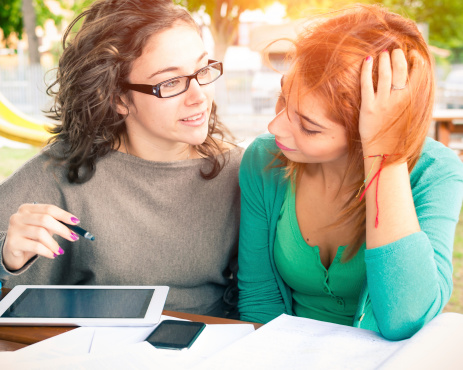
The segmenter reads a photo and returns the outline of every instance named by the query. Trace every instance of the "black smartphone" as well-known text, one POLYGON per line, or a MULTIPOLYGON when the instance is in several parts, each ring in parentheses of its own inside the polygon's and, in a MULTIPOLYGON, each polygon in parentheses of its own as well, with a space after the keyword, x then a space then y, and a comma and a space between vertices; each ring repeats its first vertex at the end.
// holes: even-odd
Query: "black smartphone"
POLYGON ((185 348, 189 348, 204 329, 206 324, 199 322, 172 320, 164 320, 156 327, 146 340, 148 342, 156 348, 169 349, 175 349, 180 350, 185 348))

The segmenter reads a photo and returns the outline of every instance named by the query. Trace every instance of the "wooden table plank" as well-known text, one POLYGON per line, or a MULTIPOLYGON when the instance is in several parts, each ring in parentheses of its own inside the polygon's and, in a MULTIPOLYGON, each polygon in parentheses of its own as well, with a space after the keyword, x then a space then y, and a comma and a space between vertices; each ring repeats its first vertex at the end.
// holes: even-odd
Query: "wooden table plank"
POLYGON ((0 340, 0 352, 7 351, 14 351, 28 346, 27 344, 11 342, 11 341, 0 340))
POLYGON ((33 344, 38 342, 63 333, 72 330, 76 328, 76 326, 69 326, 65 327, 61 326, 57 327, 43 326, 0 326, 0 340, 4 340, 28 345, 33 344))

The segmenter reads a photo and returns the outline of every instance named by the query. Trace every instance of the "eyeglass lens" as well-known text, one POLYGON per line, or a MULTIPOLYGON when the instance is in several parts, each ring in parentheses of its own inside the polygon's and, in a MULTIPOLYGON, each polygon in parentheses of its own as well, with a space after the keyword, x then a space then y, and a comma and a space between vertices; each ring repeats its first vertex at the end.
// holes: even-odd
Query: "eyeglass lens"
POLYGON ((200 85, 205 85, 213 82, 218 79, 221 75, 221 68, 219 63, 215 63, 207 66, 201 69, 191 76, 186 76, 173 79, 167 81, 160 86, 160 94, 163 98, 177 95, 187 90, 189 86, 189 82, 191 78, 195 78, 200 85))

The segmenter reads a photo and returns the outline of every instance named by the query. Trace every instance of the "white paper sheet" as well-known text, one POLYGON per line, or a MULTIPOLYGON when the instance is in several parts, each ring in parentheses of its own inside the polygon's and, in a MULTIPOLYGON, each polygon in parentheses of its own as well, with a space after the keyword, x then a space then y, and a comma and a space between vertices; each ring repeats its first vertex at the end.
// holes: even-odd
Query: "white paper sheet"
POLYGON ((95 328, 85 327, 81 327, 62 334, 12 352, 8 352, 0 353, 0 364, 3 369, 27 370, 32 368, 26 363, 39 364, 47 361, 51 358, 58 358, 73 355, 85 355, 89 353, 94 335, 95 328))
POLYGON ((241 369, 321 369, 374 369, 403 345, 403 341, 399 342, 387 341, 375 332, 367 330, 286 315, 282 315, 253 333, 236 342, 200 364, 196 369, 228 369, 232 370, 241 369))
POLYGON ((63 356, 39 362, 29 361, 22 362, 20 369, 26 369, 37 370, 41 369, 52 370, 127 370, 131 369, 135 370, 148 369, 182 369, 185 365, 184 359, 180 356, 174 356, 170 357, 171 354, 157 353, 156 349, 146 342, 141 342, 127 346, 124 350, 120 350, 116 352, 110 352, 80 355, 81 356, 63 356))
MULTIPOLYGON (((155 327, 114 327, 110 328, 100 327, 81 327, 38 343, 17 351, 0 354, 0 360, 1 368, 18 370, 53 369, 122 369, 149 369, 153 368, 162 369, 188 369, 237 340, 255 330, 252 324, 223 324, 219 325, 207 325, 190 349, 181 351, 156 349, 144 340, 155 327)), ((176 319, 164 315, 162 319, 176 319)))

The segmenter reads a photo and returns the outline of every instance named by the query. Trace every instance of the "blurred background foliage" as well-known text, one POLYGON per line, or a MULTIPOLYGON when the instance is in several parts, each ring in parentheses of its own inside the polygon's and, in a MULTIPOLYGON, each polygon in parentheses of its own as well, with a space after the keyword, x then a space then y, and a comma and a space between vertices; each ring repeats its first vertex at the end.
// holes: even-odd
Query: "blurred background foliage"
MULTIPOLYGON (((453 51, 448 61, 452 63, 463 62, 463 26, 463 0, 361 0, 356 3, 375 3, 382 4, 391 10, 414 20, 419 23, 426 23, 429 28, 429 43, 434 46, 453 51)), ((215 42, 215 57, 222 60, 228 46, 232 45, 237 36, 240 15, 246 10, 262 9, 273 4, 275 0, 172 0, 176 3, 186 7, 191 11, 208 16, 208 24, 215 42)), ((3 31, 4 44, 8 47, 10 37, 13 33, 17 38, 21 39, 28 22, 34 22, 39 26, 43 25, 46 19, 51 19, 59 26, 63 20, 63 15, 57 15, 50 10, 50 0, 3 0, 0 9, 0 27, 3 31), (35 17, 27 17, 25 4, 31 3, 35 17)), ((356 2, 345 0, 278 0, 281 4, 285 5, 287 17, 294 19, 307 17, 315 11, 333 10, 356 2)), ((52 0, 54 3, 58 3, 62 9, 68 10, 72 18, 91 4, 95 0, 52 0)))

